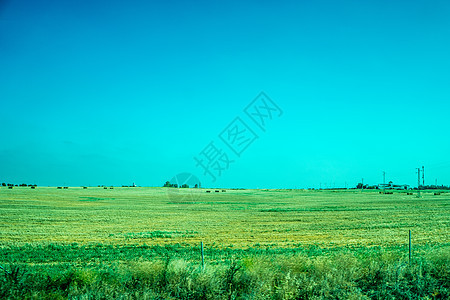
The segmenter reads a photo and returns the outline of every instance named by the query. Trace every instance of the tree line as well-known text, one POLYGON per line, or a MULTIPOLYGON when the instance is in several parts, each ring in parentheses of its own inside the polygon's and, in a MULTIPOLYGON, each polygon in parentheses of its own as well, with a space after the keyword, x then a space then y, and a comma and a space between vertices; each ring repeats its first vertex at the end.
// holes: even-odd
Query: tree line
POLYGON ((35 184, 24 184, 26 183, 19 184, 3 183, 1 183, 1 186, 6 187, 37 187, 37 185, 35 184))
MULTIPOLYGON (((189 188, 189 185, 187 184, 183 184, 179 186, 177 186, 179 185, 175 183, 173 184, 169 182, 171 181, 166 181, 163 186, 163 187, 182 188, 189 188)), ((198 188, 198 184, 196 184, 195 183, 194 188, 198 188)))

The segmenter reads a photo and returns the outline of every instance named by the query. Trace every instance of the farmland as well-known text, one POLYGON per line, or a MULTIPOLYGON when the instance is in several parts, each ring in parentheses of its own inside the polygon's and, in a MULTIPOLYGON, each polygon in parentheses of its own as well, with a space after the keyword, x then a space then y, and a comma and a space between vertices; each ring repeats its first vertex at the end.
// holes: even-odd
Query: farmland
POLYGON ((52 187, 39 187, 33 190, 28 188, 0 189, 0 265, 5 268, 5 279, 0 282, 0 296, 13 298, 53 296, 64 297, 92 296, 96 298, 122 295, 126 298, 248 298, 253 299, 276 298, 280 299, 341 297, 368 298, 386 297, 443 298, 449 295, 449 271, 450 247, 449 236, 450 194, 423 192, 421 198, 398 191, 390 195, 382 195, 375 191, 289 190, 230 190, 207 193, 203 189, 139 188, 87 188, 71 187, 63 190, 52 187), (199 269, 199 242, 205 244, 205 267, 199 269), (412 230, 413 262, 408 264, 408 230, 412 230), (184 283, 175 287, 175 281, 184 283))

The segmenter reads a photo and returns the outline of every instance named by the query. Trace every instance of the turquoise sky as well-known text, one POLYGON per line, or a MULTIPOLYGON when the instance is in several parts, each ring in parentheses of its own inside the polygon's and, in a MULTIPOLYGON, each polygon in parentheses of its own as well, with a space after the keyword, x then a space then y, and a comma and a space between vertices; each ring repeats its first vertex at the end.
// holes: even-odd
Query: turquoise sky
POLYGON ((40 185, 118 185, 135 183, 144 186, 159 186, 179 173, 190 172, 199 177, 204 186, 277 188, 353 186, 363 178, 366 183, 376 184, 382 181, 382 171, 386 171, 387 180, 416 185, 415 168, 425 166, 426 184, 450 184, 450 141, 449 137, 450 87, 450 1, 84 1, 0 1, 0 182, 33 183, 40 185), (238 157, 219 136, 237 116, 258 136, 238 157), (194 160, 212 141, 232 161, 214 182, 194 160), (268 119, 263 130, 243 111, 263 90, 281 110, 268 119))

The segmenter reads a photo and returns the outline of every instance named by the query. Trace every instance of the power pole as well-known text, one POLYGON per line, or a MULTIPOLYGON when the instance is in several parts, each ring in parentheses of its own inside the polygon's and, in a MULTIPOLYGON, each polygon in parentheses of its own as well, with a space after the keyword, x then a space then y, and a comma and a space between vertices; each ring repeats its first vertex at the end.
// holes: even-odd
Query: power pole
POLYGON ((422 186, 425 186, 424 175, 424 166, 422 166, 422 186))
POLYGON ((418 178, 418 193, 417 197, 419 198, 421 197, 420 192, 420 178, 421 180, 420 174, 420 170, 421 172, 420 168, 417 168, 418 178))
POLYGON ((386 173, 387 172, 383 171, 383 194, 385 194, 385 177, 386 173))

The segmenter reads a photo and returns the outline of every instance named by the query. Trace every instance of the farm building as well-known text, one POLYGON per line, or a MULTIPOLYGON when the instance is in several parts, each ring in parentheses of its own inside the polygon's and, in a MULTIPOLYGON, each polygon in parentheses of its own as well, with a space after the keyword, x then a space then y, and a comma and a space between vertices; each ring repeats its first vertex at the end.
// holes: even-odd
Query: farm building
POLYGON ((379 184, 378 187, 380 189, 386 189, 401 190, 405 190, 409 189, 409 185, 405 184, 399 185, 392 184, 394 183, 391 181, 387 184, 379 184))

